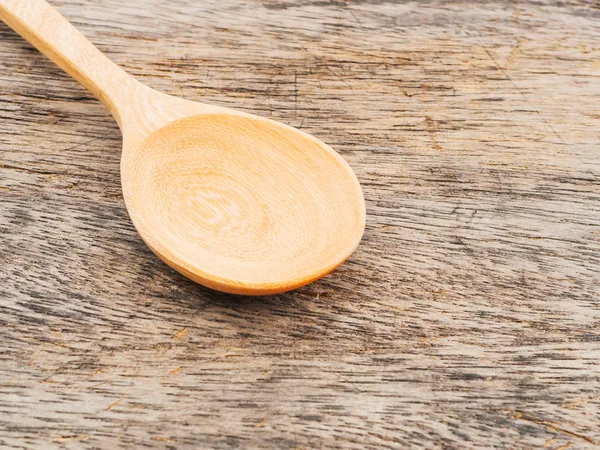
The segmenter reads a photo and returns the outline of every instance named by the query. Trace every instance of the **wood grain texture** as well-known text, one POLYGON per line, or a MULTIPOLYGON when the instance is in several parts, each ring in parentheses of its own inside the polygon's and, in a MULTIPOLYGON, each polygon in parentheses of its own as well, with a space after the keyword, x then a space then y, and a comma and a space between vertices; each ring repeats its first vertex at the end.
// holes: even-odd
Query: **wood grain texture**
POLYGON ((126 214, 119 181, 120 135, 116 124, 101 104, 5 26, 0 25, 0 445, 7 448, 342 448, 596 448, 600 443, 600 207, 600 113, 600 11, 589 1, 482 2, 292 1, 119 1, 65 0, 55 5, 106 54, 151 87, 189 99, 242 109, 291 124, 326 140, 350 162, 364 187, 368 217, 364 242, 345 265, 321 281, 294 292, 266 298, 239 298, 198 287, 157 260, 138 237, 126 214))

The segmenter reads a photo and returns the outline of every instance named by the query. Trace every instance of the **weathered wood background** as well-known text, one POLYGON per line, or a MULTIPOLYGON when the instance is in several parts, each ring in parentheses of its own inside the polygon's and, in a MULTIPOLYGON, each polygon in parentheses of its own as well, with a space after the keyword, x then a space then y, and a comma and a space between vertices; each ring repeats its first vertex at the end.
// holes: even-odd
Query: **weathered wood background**
POLYGON ((99 102, 3 24, 0 29, 0 446, 4 448, 337 448, 593 448, 600 444, 600 8, 592 1, 424 1, 420 2, 283 0, 55 0, 56 7, 109 56, 147 84, 164 92, 266 115, 301 128, 332 144, 352 165, 364 187, 369 217, 364 241, 349 261, 328 277, 297 291, 272 297, 246 298, 216 293, 192 283, 160 262, 144 245, 129 220, 121 194, 119 176, 120 134, 116 124, 99 102))

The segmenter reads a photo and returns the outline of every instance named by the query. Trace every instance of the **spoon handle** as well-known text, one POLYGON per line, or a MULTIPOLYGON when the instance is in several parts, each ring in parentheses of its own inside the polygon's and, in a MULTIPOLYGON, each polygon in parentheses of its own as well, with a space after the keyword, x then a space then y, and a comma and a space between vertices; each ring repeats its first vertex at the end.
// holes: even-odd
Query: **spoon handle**
POLYGON ((44 0, 0 0, 0 19, 90 91, 107 107, 121 127, 121 116, 134 90, 144 90, 145 86, 138 82, 104 55, 56 10, 44 0))

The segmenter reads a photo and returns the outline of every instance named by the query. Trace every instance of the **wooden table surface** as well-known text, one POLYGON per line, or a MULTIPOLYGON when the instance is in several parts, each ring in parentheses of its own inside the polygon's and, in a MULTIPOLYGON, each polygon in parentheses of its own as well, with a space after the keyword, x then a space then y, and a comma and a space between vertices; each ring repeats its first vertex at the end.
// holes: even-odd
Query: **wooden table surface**
POLYGON ((160 262, 137 236, 125 210, 119 179, 120 131, 102 104, 4 25, 0 26, 0 445, 4 448, 384 448, 543 448, 559 450, 600 446, 600 11, 593 1, 420 1, 416 2, 319 0, 55 0, 56 7, 111 58, 148 85, 168 93, 264 115, 300 128, 330 143, 351 164, 364 187, 368 216, 365 237, 354 255, 330 276, 296 291, 271 297, 247 298, 217 293, 192 283, 160 262))

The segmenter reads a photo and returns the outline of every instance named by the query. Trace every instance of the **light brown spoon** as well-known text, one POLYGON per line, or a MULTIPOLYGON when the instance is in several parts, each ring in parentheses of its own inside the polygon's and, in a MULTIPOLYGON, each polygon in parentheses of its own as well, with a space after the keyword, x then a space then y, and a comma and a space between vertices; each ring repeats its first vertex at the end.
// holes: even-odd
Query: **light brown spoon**
POLYGON ((365 227, 365 204, 359 183, 349 165, 330 147, 304 132, 268 119, 229 109, 193 102, 163 94, 138 82, 103 55, 63 17, 44 0, 0 0, 0 18, 33 45, 93 93, 113 114, 123 133, 121 174, 124 198, 133 223, 144 241, 167 264, 200 284, 225 292, 250 295, 272 294, 296 288, 327 274, 346 259, 358 245, 365 227))

